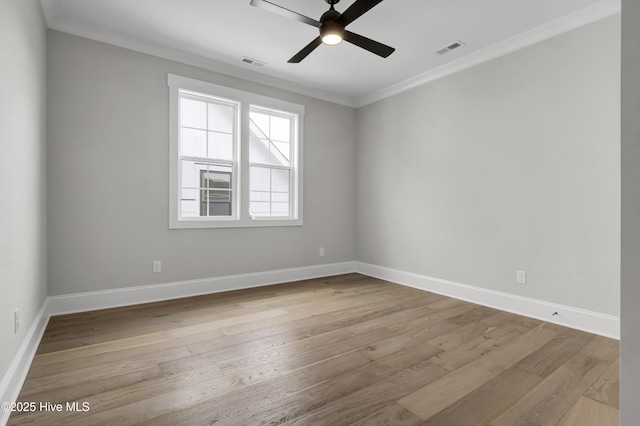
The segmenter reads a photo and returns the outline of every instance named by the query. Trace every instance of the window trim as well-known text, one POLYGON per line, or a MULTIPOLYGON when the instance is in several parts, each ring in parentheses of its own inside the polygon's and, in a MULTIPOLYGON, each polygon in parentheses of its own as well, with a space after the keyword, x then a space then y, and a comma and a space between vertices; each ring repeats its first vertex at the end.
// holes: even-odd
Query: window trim
POLYGON ((303 222, 303 131, 305 107, 294 103, 172 74, 168 74, 169 98, 169 229, 225 228, 252 227, 302 226, 303 222), (179 180, 179 90, 187 90, 238 103, 238 129, 239 139, 237 166, 240 172, 237 178, 237 194, 238 213, 236 217, 211 217, 179 218, 180 197, 179 180), (295 134, 297 140, 292 157, 292 217, 260 217, 252 218, 249 213, 249 145, 250 141, 249 112, 251 107, 263 108, 269 110, 297 115, 295 134))

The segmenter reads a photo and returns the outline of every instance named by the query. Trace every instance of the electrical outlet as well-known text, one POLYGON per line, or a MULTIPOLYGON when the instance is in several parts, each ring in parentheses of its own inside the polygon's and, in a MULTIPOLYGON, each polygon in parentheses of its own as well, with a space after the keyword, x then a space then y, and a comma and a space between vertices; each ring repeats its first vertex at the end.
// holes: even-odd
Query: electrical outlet
POLYGON ((19 309, 16 309, 14 312, 14 333, 18 333, 20 324, 19 319, 19 309))
POLYGON ((162 270, 162 262, 158 260, 157 261, 153 261, 152 272, 155 273, 160 273, 162 270))
POLYGON ((320 247, 319 250, 319 255, 320 257, 324 257, 325 255, 325 251, 324 247, 320 247))
POLYGON ((518 270, 516 273, 516 279, 517 283, 522 284, 526 284, 527 280, 527 278, 526 271, 522 271, 518 270))

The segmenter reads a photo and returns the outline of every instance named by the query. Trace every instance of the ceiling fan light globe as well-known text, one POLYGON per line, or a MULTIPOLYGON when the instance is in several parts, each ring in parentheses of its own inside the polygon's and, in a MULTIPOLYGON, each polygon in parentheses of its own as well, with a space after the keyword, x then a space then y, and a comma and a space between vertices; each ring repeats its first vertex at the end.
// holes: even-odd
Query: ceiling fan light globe
POLYGON ((330 34, 323 35, 322 38, 322 42, 327 45, 336 45, 342 42, 343 38, 340 34, 328 33, 330 34))
POLYGON ((320 33, 321 39, 324 44, 331 45, 336 45, 340 43, 344 38, 345 32, 344 27, 337 23, 333 20, 327 20, 322 22, 320 29, 320 33))

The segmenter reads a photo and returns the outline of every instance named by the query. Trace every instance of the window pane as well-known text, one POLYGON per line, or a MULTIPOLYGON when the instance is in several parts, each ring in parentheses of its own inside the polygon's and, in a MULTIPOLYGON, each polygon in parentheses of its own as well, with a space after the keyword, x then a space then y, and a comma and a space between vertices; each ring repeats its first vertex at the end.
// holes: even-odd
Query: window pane
POLYGON ((270 137, 273 141, 289 142, 291 134, 291 119, 277 116, 271 116, 270 137))
MULTIPOLYGON (((269 163, 269 145, 268 134, 263 131, 252 119, 250 123, 250 162, 265 164, 269 163)), ((252 117, 256 115, 269 118, 261 114, 250 113, 252 117)))
POLYGON ((251 167, 250 172, 250 190, 255 191, 264 191, 271 192, 271 182, 270 169, 262 167, 251 167))
POLYGON ((181 182, 182 188, 199 188, 199 175, 200 171, 206 169, 206 165, 204 165, 188 160, 181 160, 181 182))
POLYGON ((206 129, 207 119, 207 103, 187 98, 181 98, 180 103, 180 126, 192 127, 200 129, 206 129))
POLYGON ((269 115, 252 111, 251 110, 250 115, 251 124, 255 126, 257 132, 261 133, 263 137, 269 137, 270 130, 269 129, 269 115))
POLYGON ((219 165, 209 164, 206 169, 200 171, 200 184, 202 189, 200 191, 200 216, 230 216, 232 213, 232 167, 225 165, 219 165))
POLYGON ((223 133, 212 132, 208 132, 208 153, 207 157, 209 158, 225 160, 233 160, 233 142, 232 135, 223 133))
POLYGON ((194 200, 180 200, 180 217, 197 217, 201 215, 199 215, 198 202, 194 200))
POLYGON ((250 162, 254 163, 286 166, 290 166, 291 151, 291 147, 288 141, 290 138, 290 120, 264 114, 252 112, 252 116, 256 119, 250 123, 251 138, 250 155, 250 162), (286 131, 281 129, 279 137, 282 137, 286 141, 279 141, 274 138, 272 133, 274 129, 273 124, 274 122, 286 127, 286 131))
POLYGON ((286 170, 264 167, 252 167, 250 177, 250 202, 251 214, 256 217, 286 217, 290 216, 290 170, 286 170))
POLYGON ((268 141, 252 136, 250 142, 250 163, 269 164, 269 154, 268 141))
POLYGON ((251 191, 250 194, 250 201, 263 202, 269 202, 271 199, 271 195, 269 192, 259 191, 251 191))
POLYGON ((290 194, 288 192, 286 193, 277 192, 272 194, 272 200, 275 202, 288 203, 290 194))
POLYGON ((291 151, 291 145, 288 143, 283 142, 279 142, 275 141, 274 145, 278 152, 281 156, 281 165, 290 165, 291 151))
POLYGON ((184 156, 201 157, 206 157, 206 131, 187 128, 180 128, 180 155, 184 156))
POLYGON ((229 133, 233 133, 234 111, 234 107, 229 105, 224 105, 212 103, 209 103, 208 116, 208 130, 229 133))
POLYGON ((253 216, 260 217, 270 216, 270 203, 266 202, 251 202, 250 205, 250 212, 253 216))
POLYGON ((289 216, 289 203, 278 203, 276 202, 271 204, 271 215, 274 216, 289 216))
POLYGON ((186 201, 193 201, 197 200, 198 194, 198 190, 195 188, 182 188, 181 193, 181 200, 186 201))
POLYGON ((219 189, 231 189, 231 172, 223 172, 212 170, 218 167, 211 167, 207 170, 203 170, 201 173, 201 187, 210 189, 214 188, 219 189))
POLYGON ((180 190, 180 217, 227 216, 232 215, 233 187, 233 165, 219 164, 182 160, 181 167, 182 186, 180 190))
POLYGON ((270 148, 270 161, 267 163, 269 164, 281 166, 289 166, 289 161, 282 151, 281 152, 275 143, 271 143, 270 148))
POLYGON ((272 191, 279 192, 290 192, 289 175, 290 174, 289 170, 276 169, 272 169, 272 173, 271 177, 272 181, 272 191))
POLYGON ((202 198, 203 202, 222 202, 229 203, 231 200, 231 192, 228 190, 216 190, 211 189, 207 190, 202 190, 202 198))

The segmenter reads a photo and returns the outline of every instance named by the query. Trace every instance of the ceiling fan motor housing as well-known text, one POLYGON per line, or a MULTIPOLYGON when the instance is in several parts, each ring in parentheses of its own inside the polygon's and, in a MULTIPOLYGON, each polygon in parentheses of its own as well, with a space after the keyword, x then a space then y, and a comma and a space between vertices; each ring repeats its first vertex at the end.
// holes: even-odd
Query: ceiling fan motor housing
POLYGON ((321 25, 319 29, 321 38, 325 43, 333 37, 337 42, 330 42, 327 44, 337 44, 344 39, 345 31, 344 26, 340 24, 335 21, 341 14, 334 9, 333 10, 333 3, 331 9, 324 13, 320 19, 321 25), (338 39, 334 37, 340 37, 338 39))

